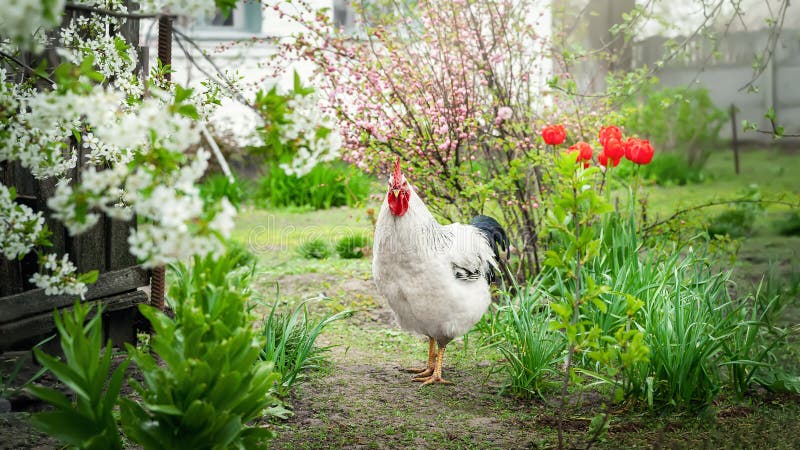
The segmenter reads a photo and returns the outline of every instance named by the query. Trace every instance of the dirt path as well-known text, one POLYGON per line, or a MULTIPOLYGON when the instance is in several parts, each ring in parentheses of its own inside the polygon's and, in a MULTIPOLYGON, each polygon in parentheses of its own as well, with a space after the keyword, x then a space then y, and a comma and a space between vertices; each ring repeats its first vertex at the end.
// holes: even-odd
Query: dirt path
POLYGON ((342 343, 331 351, 332 366, 327 373, 299 386, 291 401, 296 416, 281 425, 275 448, 309 448, 536 448, 537 435, 530 425, 536 421, 532 410, 506 397, 498 396, 499 384, 484 379, 489 372, 488 361, 470 362, 470 350, 465 351, 463 343, 451 343, 449 365, 446 358, 444 377, 455 384, 449 386, 439 385, 420 388, 418 383, 411 381, 412 375, 401 371, 401 365, 420 365, 423 361, 426 343, 412 339, 417 350, 407 353, 409 345, 386 346, 379 343, 381 338, 388 337, 393 341, 405 341, 391 325, 361 325, 362 336, 355 340, 335 334, 327 337, 335 346, 337 339, 342 343))

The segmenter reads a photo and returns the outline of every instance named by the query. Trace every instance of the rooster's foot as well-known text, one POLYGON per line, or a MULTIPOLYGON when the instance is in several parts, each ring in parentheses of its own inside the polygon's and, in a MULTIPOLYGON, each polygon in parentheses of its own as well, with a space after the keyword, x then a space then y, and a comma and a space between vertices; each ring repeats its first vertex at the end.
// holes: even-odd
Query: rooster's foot
POLYGON ((421 374, 430 371, 426 376, 428 376, 433 373, 431 372, 434 370, 430 367, 425 367, 427 368, 406 368, 400 369, 404 372, 417 374, 421 374))
POLYGON ((453 384, 453 383, 442 378, 441 376, 431 375, 430 377, 424 378, 416 378, 415 381, 423 382, 422 383, 421 387, 429 385, 436 383, 437 384, 442 384, 449 385, 453 384))
POLYGON ((423 381, 432 376, 434 372, 434 368, 428 368, 416 373, 418 374, 414 377, 414 381, 423 381))

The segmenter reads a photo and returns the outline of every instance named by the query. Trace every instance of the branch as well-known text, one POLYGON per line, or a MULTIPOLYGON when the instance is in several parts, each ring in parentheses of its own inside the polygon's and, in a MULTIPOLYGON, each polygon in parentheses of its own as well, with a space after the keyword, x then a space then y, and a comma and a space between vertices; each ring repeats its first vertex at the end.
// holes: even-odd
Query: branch
POLYGON ((17 58, 2 51, 0 51, 0 56, 5 58, 13 62, 19 66, 25 69, 31 74, 36 76, 47 81, 52 84, 56 84, 56 82, 50 78, 29 66, 17 58))
POLYGON ((680 216, 690 212, 714 206, 733 204, 739 204, 743 203, 750 204, 754 203, 765 204, 774 204, 788 206, 795 208, 800 207, 800 203, 792 203, 787 201, 775 200, 757 200, 739 199, 737 200, 716 201, 690 207, 677 211, 666 219, 655 222, 642 229, 645 233, 661 225, 665 224, 674 220, 680 216))
MULTIPOLYGON (((770 29, 770 34, 764 49, 764 51, 767 55, 766 60, 760 66, 755 69, 751 80, 739 89, 740 92, 747 89, 751 88, 755 82, 766 69, 771 60, 773 59, 779 36, 784 24, 787 9, 789 5, 789 0, 783 0, 778 11, 779 19, 773 21, 772 27, 770 29)), ((766 6, 770 6, 768 2, 766 6)))
POLYGON ((225 84, 219 83, 226 88, 235 100, 252 109, 261 115, 260 111, 254 106, 235 88, 231 82, 212 59, 200 48, 196 42, 175 27, 172 27, 176 42, 179 46, 188 60, 210 80, 214 80, 215 77, 199 64, 183 44, 183 41, 185 41, 197 50, 210 65, 225 84))

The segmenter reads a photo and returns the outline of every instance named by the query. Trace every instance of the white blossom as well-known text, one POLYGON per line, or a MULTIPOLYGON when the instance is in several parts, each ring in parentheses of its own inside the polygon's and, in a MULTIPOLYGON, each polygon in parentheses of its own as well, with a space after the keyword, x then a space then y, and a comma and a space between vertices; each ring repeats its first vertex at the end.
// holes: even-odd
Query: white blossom
MULTIPOLYGON (((202 149, 193 155, 184 155, 186 149, 199 143, 200 135, 196 121, 176 112, 174 91, 150 88, 145 96, 145 84, 134 75, 137 57, 134 46, 115 32, 126 19, 98 13, 85 13, 68 20, 51 43, 63 60, 79 66, 92 57, 92 69, 105 77, 102 85, 83 76, 46 88, 29 83, 7 83, 7 66, 0 66, 0 162, 17 162, 39 179, 58 179, 54 193, 47 201, 51 218, 62 221, 71 235, 82 233, 96 224, 102 215, 128 221, 136 214, 141 223, 129 236, 130 251, 148 268, 174 260, 221 249, 220 237, 227 238, 233 230, 236 210, 227 199, 212 204, 204 202, 196 185, 206 170, 209 153, 202 149), (70 180, 66 175, 79 164, 75 143, 85 151, 79 180, 70 180)), ((43 45, 46 27, 60 24, 65 0, 6 0, 0 3, 0 47, 7 53, 43 45)), ((44 215, 14 201, 12 192, 0 182, 0 251, 9 259, 29 253, 45 237, 44 215)), ((334 122, 317 114, 312 96, 294 99, 292 124, 287 131, 303 151, 296 170, 304 171, 313 162, 329 158, 339 133, 332 132, 318 139, 318 132, 334 122)), ((84 295, 87 288, 67 255, 48 254, 40 259, 41 270, 29 279, 48 294, 84 295)), ((142 12, 167 12, 186 15, 213 14, 217 5, 211 0, 146 0, 141 2, 142 12)), ((202 119, 210 117, 215 106, 206 96, 196 93, 181 103, 193 105, 202 119)), ((78 4, 120 12, 127 11, 123 0, 74 0, 78 4)))
POLYGON ((77 269, 65 253, 59 261, 58 256, 52 253, 42 258, 41 269, 50 273, 36 273, 31 277, 29 281, 38 287, 45 290, 45 294, 50 295, 57 295, 61 294, 76 295, 83 298, 88 289, 85 283, 81 282, 76 273, 77 269))
POLYGON ((281 163, 280 168, 287 174, 301 176, 306 174, 319 163, 333 160, 338 157, 342 142, 333 118, 329 115, 323 114, 319 104, 319 99, 315 94, 295 95, 287 104, 290 113, 286 119, 289 123, 281 126, 279 130, 283 141, 293 142, 297 150, 291 163, 281 163))
POLYGON ((49 1, 37 0, 3 0, 0 4, 0 34, 7 37, 21 48, 28 50, 39 51, 43 48, 42 39, 47 29, 58 24, 65 4, 65 0, 53 0, 49 1))
POLYGON ((35 212, 27 206, 15 202, 11 192, 6 186, 0 183, 0 250, 7 259, 11 260, 29 253, 36 243, 43 237, 44 229, 44 218, 41 212, 35 212))

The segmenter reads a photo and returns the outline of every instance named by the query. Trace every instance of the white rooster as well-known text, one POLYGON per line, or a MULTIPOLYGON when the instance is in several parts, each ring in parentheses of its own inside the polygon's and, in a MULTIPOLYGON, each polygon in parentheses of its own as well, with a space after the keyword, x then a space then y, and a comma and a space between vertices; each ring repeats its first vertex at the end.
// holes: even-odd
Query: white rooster
POLYGON ((425 335, 430 339, 427 368, 408 370, 418 374, 415 379, 426 385, 433 383, 450 383, 442 378, 442 362, 447 344, 471 329, 484 313, 491 301, 489 285, 498 266, 498 244, 505 250, 509 247, 506 233, 497 221, 487 216, 476 216, 469 225, 455 223, 445 226, 439 224, 402 174, 399 158, 389 179, 387 196, 382 205, 376 224, 373 254, 373 276, 380 294, 385 297, 395 313, 402 328, 425 335))

